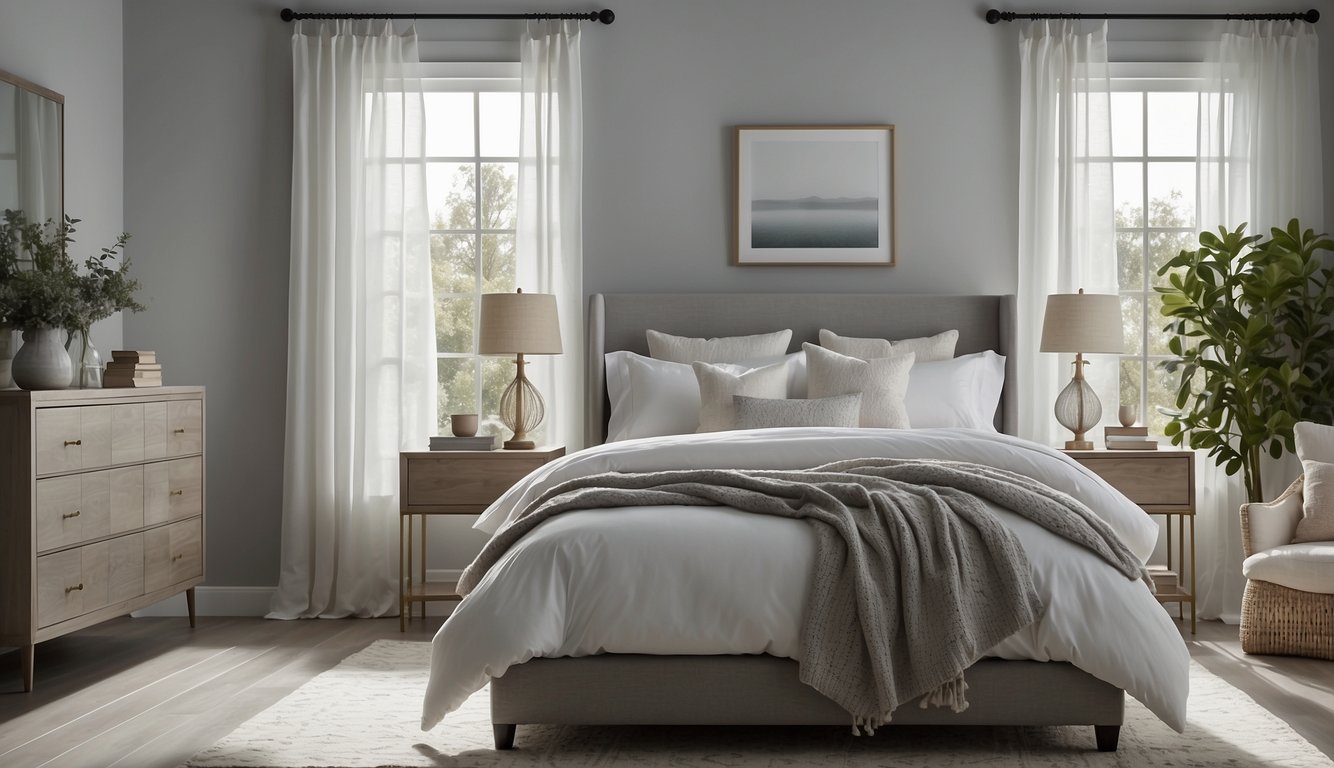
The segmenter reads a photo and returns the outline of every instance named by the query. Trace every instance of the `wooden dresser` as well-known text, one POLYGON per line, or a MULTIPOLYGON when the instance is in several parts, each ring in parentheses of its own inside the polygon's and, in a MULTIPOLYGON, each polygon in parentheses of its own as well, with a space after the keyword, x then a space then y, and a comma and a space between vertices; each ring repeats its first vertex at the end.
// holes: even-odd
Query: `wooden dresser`
POLYGON ((43 391, 0 391, 0 644, 22 648, 25 691, 32 690, 34 644, 156 603, 184 590, 191 622, 194 627, 194 588, 204 576, 204 387, 43 391))

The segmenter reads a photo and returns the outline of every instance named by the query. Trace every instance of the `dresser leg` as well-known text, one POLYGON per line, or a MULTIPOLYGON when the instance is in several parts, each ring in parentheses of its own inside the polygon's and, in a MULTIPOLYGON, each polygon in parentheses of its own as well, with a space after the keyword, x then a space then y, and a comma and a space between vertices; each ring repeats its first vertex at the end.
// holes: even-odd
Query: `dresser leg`
POLYGON ((196 611, 195 588, 187 588, 185 593, 187 602, 187 607, 189 618, 189 624, 193 630, 196 626, 196 611))
POLYGON ((29 692, 33 691, 34 676, 35 644, 27 644, 21 648, 24 691, 29 692))

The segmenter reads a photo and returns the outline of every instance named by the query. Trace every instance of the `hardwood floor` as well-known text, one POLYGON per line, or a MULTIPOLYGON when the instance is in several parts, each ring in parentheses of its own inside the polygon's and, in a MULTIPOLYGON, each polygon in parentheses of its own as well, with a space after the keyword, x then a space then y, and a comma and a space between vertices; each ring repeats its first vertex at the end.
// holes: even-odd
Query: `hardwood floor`
MULTIPOLYGON (((9 768, 32 766, 118 766, 141 768, 178 765, 306 681, 378 638, 429 640, 442 619, 415 620, 405 635, 398 632, 398 619, 282 622, 251 618, 202 618, 193 632, 184 619, 122 618, 38 645, 35 691, 23 694, 18 653, 0 653, 0 764, 9 768)), ((1300 658, 1246 656, 1241 653, 1235 627, 1203 621, 1195 638, 1187 637, 1193 656, 1204 666, 1246 692, 1332 758, 1334 750, 1334 663, 1300 658)))

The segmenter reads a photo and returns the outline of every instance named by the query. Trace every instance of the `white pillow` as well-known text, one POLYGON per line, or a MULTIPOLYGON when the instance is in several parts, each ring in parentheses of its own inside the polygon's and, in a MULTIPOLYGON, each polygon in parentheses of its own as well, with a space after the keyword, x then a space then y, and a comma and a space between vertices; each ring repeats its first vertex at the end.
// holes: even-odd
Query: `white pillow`
MULTIPOLYGON (((610 404, 607 442, 654 436, 694 433, 699 427, 700 396, 697 379, 690 365, 657 360, 628 351, 615 351, 604 355, 607 393, 610 404)), ((806 364, 804 352, 725 365, 734 373, 781 362, 785 368, 787 380, 786 397, 804 397, 806 393, 806 364)))
POLYGON ((1324 542, 1334 542, 1334 463, 1307 459, 1302 461, 1304 481, 1303 490, 1303 516, 1297 523, 1292 541, 1293 544, 1319 541, 1324 542))
POLYGON ((1292 542, 1297 543, 1316 541, 1334 541, 1334 426, 1324 425, 1312 422, 1299 422, 1294 427, 1295 446, 1297 455, 1303 466, 1303 517, 1298 521, 1292 542))
POLYGON ((1320 424, 1313 422, 1299 422, 1293 427, 1296 452, 1300 461, 1313 460, 1328 463, 1334 463, 1334 426, 1320 424))
POLYGON ((843 355, 813 344, 805 343, 803 348, 807 355, 809 398, 820 398, 862 392, 859 427, 909 428, 910 423, 904 399, 916 353, 910 352, 890 357, 865 360, 843 355))
POLYGON ((649 329, 646 333, 650 356, 656 359, 688 364, 698 361, 710 363, 733 363, 737 361, 757 358, 781 356, 787 353, 792 333, 790 329, 764 334, 703 339, 677 336, 649 329))
POLYGON ((841 336, 822 328, 819 332, 820 345, 841 354, 865 360, 888 357, 910 351, 915 353, 917 363, 947 360, 953 357, 959 334, 958 330, 948 330, 932 336, 891 341, 884 339, 841 336))
POLYGON ((734 396, 736 428, 741 430, 781 427, 857 427, 859 422, 861 393, 850 394, 816 399, 773 399, 757 398, 738 395, 734 396))
POLYGON ((915 362, 912 367, 904 401, 912 428, 959 427, 995 431, 994 419, 1004 382, 1005 357, 990 350, 945 360, 930 362, 915 362))
POLYGON ((698 381, 699 401, 699 432, 710 432, 734 429, 736 424, 734 395, 765 398, 783 398, 786 392, 788 375, 784 364, 780 363, 737 373, 733 367, 702 362, 696 362, 691 366, 698 381))

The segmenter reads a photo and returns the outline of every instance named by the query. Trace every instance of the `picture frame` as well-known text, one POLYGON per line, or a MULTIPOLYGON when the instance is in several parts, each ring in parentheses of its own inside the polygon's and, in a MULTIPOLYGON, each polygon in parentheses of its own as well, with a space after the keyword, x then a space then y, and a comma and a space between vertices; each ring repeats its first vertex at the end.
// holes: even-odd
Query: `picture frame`
POLYGON ((891 124, 871 125, 742 125, 735 128, 734 266, 894 266, 896 260, 895 129, 891 124))

